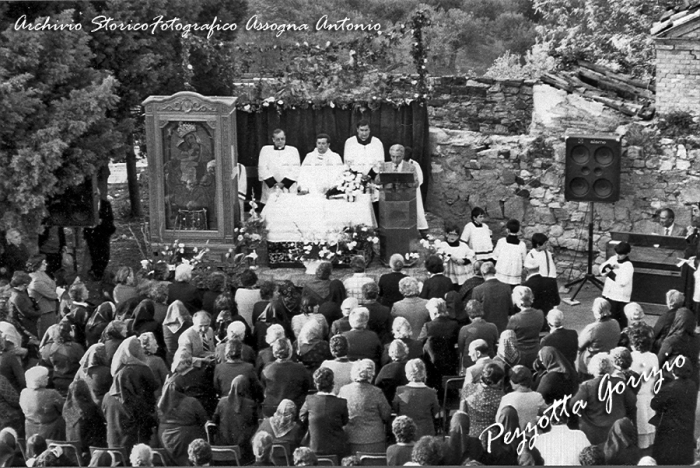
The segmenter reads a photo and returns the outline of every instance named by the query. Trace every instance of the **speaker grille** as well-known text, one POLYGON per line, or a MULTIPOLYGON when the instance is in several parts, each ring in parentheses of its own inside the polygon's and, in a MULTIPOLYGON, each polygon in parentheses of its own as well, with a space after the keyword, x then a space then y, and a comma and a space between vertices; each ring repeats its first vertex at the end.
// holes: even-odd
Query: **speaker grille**
POLYGON ((616 136, 604 135, 571 135, 566 138, 565 179, 564 185, 566 201, 586 201, 612 203, 620 199, 621 148, 620 139, 616 136))
POLYGON ((589 161, 590 155, 589 149, 583 145, 578 145, 573 148, 571 152, 571 159, 577 164, 581 165, 585 164, 589 161))
POLYGON ((583 178, 573 178, 569 184, 569 188, 572 194, 577 197, 584 197, 589 191, 590 187, 587 181, 583 178))
POLYGON ((598 179, 593 185, 593 191, 596 196, 602 198, 607 198, 611 196, 614 192, 614 188, 612 184, 609 180, 605 179, 598 179))
POLYGON ((604 166, 609 166, 613 163, 614 159, 614 153, 610 148, 606 147, 600 147, 595 151, 594 158, 597 164, 604 166))

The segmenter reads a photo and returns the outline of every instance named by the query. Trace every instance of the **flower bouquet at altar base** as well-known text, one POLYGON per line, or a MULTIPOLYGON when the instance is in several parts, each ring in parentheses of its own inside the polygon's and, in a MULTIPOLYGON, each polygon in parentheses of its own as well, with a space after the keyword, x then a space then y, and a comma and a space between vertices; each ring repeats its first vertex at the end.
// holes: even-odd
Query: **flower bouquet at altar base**
POLYGON ((244 221, 242 227, 234 229, 233 247, 229 249, 225 256, 228 262, 236 264, 247 259, 251 260, 250 265, 254 266, 257 260, 258 256, 257 250, 260 246, 267 238, 267 231, 265 227, 265 223, 261 216, 256 212, 257 204, 251 200, 250 217, 244 221))
POLYGON ((326 191, 326 198, 343 198, 349 202, 354 202, 358 195, 366 192, 370 184, 370 180, 361 173, 347 168, 341 175, 335 186, 326 191))
POLYGON ((425 248, 429 256, 430 255, 435 255, 441 258, 443 262, 447 261, 452 256, 444 250, 449 245, 444 241, 438 239, 431 235, 427 235, 425 239, 421 239, 420 242, 421 246, 425 248))
MULTIPOLYGON (((147 275, 152 273, 155 263, 159 261, 163 261, 167 263, 170 271, 175 270, 178 265, 183 263, 191 265, 194 268, 201 264, 205 255, 211 250, 207 247, 199 248, 195 246, 190 248, 176 239, 171 245, 166 245, 159 251, 154 251, 151 259, 143 259, 140 261, 141 267, 144 271, 148 271, 147 275)), ((209 241, 205 242, 208 246, 209 241)))

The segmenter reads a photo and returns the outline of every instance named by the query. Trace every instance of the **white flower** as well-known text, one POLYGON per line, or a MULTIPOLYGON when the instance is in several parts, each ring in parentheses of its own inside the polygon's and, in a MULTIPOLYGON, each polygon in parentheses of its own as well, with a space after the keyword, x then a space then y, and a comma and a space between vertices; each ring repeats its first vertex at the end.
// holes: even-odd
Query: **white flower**
POLYGON ((141 260, 141 266, 143 269, 147 269, 149 266, 150 262, 151 261, 143 259, 145 260, 141 260))
POLYGON ((379 242, 379 238, 378 237, 374 237, 370 240, 373 241, 371 242, 375 244, 379 242))
POLYGON ((179 243, 178 245, 178 249, 179 248, 181 249, 185 247, 184 243, 179 243))
POLYGON ((228 251, 229 254, 233 253, 233 249, 231 248, 229 248, 228 251))
POLYGON ((237 238, 238 241, 240 242, 244 240, 244 236, 243 235, 239 235, 237 238))

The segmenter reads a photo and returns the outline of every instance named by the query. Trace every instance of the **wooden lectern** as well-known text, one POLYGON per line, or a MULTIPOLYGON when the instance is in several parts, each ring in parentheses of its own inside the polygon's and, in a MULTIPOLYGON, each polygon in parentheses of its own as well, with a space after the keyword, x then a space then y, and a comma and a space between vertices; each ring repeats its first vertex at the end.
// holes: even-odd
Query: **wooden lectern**
POLYGON ((659 304, 665 304, 665 295, 669 289, 684 290, 680 269, 677 265, 678 261, 684 257, 684 250, 686 246, 685 238, 668 236, 625 232, 610 232, 612 241, 608 242, 606 254, 607 259, 615 254, 613 247, 622 241, 629 243, 632 248, 629 259, 633 262, 634 268, 633 286, 631 301, 659 304))
POLYGON ((391 255, 398 253, 403 256, 410 252, 411 242, 418 237, 417 222, 416 189, 413 185, 415 175, 411 172, 388 172, 379 174, 381 184, 383 188, 380 195, 379 206, 379 234, 382 257, 387 264, 391 255))

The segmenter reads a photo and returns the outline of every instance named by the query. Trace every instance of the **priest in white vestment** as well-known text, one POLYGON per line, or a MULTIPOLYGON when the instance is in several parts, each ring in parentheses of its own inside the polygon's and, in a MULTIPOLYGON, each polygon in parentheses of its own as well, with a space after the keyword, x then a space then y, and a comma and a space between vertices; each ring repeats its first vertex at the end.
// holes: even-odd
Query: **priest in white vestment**
POLYGON ((316 139, 316 147, 312 152, 308 153, 302 163, 297 184, 300 192, 315 195, 323 195, 328 189, 337 185, 338 181, 344 170, 344 166, 340 155, 330 150, 330 136, 324 133, 320 133, 316 139))
POLYGON ((268 145, 263 147, 260 152, 258 164, 258 177, 262 184, 261 204, 266 204, 271 194, 276 190, 295 193, 297 189, 297 180, 299 175, 300 165, 300 157, 298 151, 295 147, 286 145, 286 137, 284 131, 280 129, 273 130, 273 145, 268 145))
MULTIPOLYGON (((345 141, 344 153, 345 165, 352 170, 359 172, 373 180, 379 172, 381 166, 384 162, 384 148, 382 143, 378 138, 371 136, 369 122, 365 120, 360 120, 356 126, 357 135, 349 138, 345 141)), ((376 190, 370 189, 373 203, 379 201, 379 195, 376 190)))

